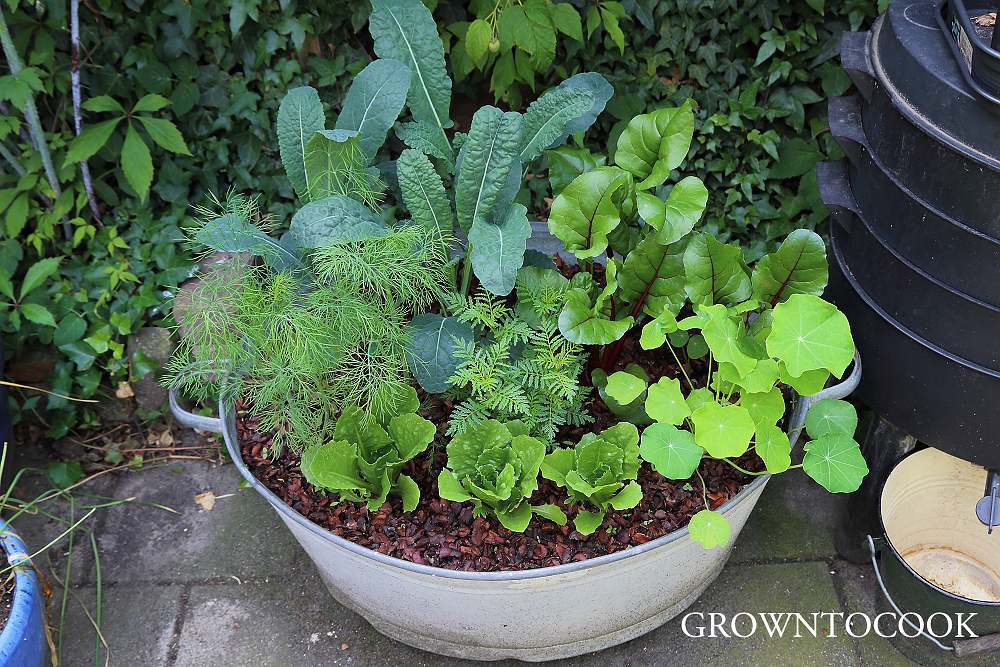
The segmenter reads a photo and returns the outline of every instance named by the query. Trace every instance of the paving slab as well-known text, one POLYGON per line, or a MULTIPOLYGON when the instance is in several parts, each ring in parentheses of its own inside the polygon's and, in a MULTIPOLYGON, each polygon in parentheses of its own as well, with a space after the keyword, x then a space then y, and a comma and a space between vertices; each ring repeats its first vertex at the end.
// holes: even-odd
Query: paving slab
POLYGON ((307 559, 304 553, 267 503, 253 490, 239 488, 240 476, 233 466, 197 461, 172 464, 134 472, 123 476, 115 491, 118 497, 134 497, 143 503, 155 503, 174 509, 174 513, 146 504, 133 503, 108 510, 99 541, 106 581, 114 582, 160 581, 176 583, 235 577, 239 579, 270 576, 299 569, 307 559), (210 491, 218 498, 210 511, 195 502, 195 495, 210 491))
POLYGON ((732 558, 734 562, 829 559, 836 556, 833 537, 839 499, 825 491, 798 469, 778 475, 772 476, 737 541, 732 558))
MULTIPOLYGON (((213 664, 237 667, 242 665, 311 667, 330 664, 471 666, 483 663, 444 658, 415 649, 383 637, 359 616, 339 605, 328 595, 315 572, 310 578, 303 571, 298 579, 257 583, 192 586, 188 599, 175 666, 180 667, 213 664)), ((650 665, 678 663, 697 665, 768 665, 802 664, 856 665, 854 643, 843 635, 836 638, 769 639, 762 633, 747 639, 700 639, 684 636, 679 617, 657 630, 624 645, 571 660, 557 661, 552 665, 650 665)), ((747 567, 731 565, 690 611, 734 613, 742 611, 840 611, 839 601, 825 565, 820 563, 795 563, 747 567)), ((525 664, 511 661, 493 664, 514 666, 525 664)))
MULTIPOLYGON (((110 655, 103 645, 99 647, 97 633, 88 615, 94 616, 96 609, 96 587, 88 586, 71 590, 63 626, 62 667, 92 667, 96 664, 117 667, 161 666, 169 664, 169 654, 183 589, 180 585, 123 585, 102 586, 101 633, 110 645, 110 655), (99 662, 95 662, 95 651, 99 651, 99 662)), ((58 627, 58 611, 49 620, 58 627)), ((61 593, 59 589, 54 597, 58 600, 61 593)))

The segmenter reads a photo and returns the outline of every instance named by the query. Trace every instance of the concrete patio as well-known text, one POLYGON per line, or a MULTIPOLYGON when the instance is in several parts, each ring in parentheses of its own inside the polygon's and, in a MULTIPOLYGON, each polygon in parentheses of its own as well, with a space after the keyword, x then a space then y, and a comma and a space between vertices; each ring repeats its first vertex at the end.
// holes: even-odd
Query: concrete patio
MULTIPOLYGON (((158 465, 96 479, 90 492, 137 501, 102 512, 93 527, 98 537, 103 594, 101 630, 110 648, 110 665, 189 667, 198 666, 441 665, 475 664, 434 656, 384 638, 354 613, 340 606, 329 596, 310 562, 274 513, 254 491, 242 488, 234 466, 191 461, 158 465), (195 502, 195 495, 209 490, 218 497, 210 512, 195 502), (176 510, 177 514, 140 502, 161 504, 176 510)), ((707 612, 850 612, 874 609, 874 580, 871 570, 839 560, 832 544, 833 501, 801 475, 793 473, 771 481, 721 577, 691 608, 707 612)), ((566 662, 578 665, 912 665, 889 643, 874 637, 858 641, 847 636, 770 639, 762 632, 748 639, 695 639, 684 636, 677 618, 652 633, 621 646, 566 662)), ((83 608, 92 610, 97 589, 93 557, 88 546, 75 550, 70 601, 65 616, 62 653, 64 666, 94 665, 97 635, 83 608)), ((38 545, 60 530, 50 522, 32 520, 19 527, 26 540, 38 545)), ((53 609, 57 619, 60 590, 53 577, 48 577, 55 591, 53 609)), ((53 570, 60 576, 60 553, 54 553, 53 570)))

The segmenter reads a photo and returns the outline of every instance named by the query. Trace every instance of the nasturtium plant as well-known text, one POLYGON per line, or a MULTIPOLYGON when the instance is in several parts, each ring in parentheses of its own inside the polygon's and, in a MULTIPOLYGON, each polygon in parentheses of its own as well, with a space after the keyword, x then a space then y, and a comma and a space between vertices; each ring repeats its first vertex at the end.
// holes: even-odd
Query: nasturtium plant
POLYGON ((606 429, 598 434, 588 433, 572 448, 559 448, 545 456, 541 469, 542 476, 567 489, 569 502, 582 504, 593 509, 580 509, 574 519, 574 527, 580 534, 589 535, 601 525, 609 506, 621 511, 635 507, 642 499, 642 491, 636 479, 640 464, 638 429, 626 421, 606 429))
POLYGON ((525 433, 522 425, 515 422, 504 424, 492 419, 454 435, 447 447, 447 467, 442 470, 438 478, 439 495, 446 500, 471 503, 475 516, 495 515, 504 527, 514 532, 524 532, 533 514, 537 514, 560 525, 565 525, 567 518, 560 508, 551 504, 530 505, 529 499, 537 487, 537 477, 545 455, 545 444, 525 433))
POLYGON ((313 445, 303 450, 300 467, 307 481, 314 486, 337 494, 340 499, 367 503, 369 510, 377 511, 385 502, 390 492, 402 497, 403 511, 413 511, 421 498, 419 488, 414 480, 400 471, 404 464, 426 450, 434 438, 436 429, 433 423, 414 413, 419 405, 415 392, 410 389, 400 412, 382 423, 355 407, 346 408, 337 420, 332 440, 324 444, 313 445))

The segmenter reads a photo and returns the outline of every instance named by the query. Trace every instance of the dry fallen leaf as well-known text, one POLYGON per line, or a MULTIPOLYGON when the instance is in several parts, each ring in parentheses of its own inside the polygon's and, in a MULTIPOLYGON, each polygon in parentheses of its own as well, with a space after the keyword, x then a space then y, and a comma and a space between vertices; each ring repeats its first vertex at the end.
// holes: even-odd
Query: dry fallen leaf
POLYGON ((118 386, 115 392, 115 397, 122 399, 130 398, 134 396, 134 392, 131 386, 125 381, 121 381, 118 386))
POLYGON ((206 511, 211 511, 214 507, 217 499, 215 495, 212 491, 208 491, 194 495, 194 501, 206 511))

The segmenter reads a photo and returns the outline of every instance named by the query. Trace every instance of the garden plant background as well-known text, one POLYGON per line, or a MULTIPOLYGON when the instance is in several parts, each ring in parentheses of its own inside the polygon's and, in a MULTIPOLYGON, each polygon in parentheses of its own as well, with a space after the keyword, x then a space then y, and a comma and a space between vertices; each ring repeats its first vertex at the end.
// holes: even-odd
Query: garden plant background
MULTIPOLYGON (((24 379, 79 397, 114 394, 115 388, 156 369, 142 353, 127 354, 125 339, 144 325, 170 326, 166 305, 175 287, 192 273, 193 259, 177 246, 198 205, 231 189, 257 191, 279 225, 288 221, 295 203, 272 138, 278 103, 288 87, 312 85, 335 111, 350 79, 374 57, 367 30, 368 2, 316 3, 291 0, 68 0, 2 0, 4 57, 0 78, 0 328, 7 358, 31 358, 48 348, 24 379), (77 138, 72 84, 74 63, 79 62, 82 134, 77 138), (33 104, 45 134, 44 147, 33 139, 29 125, 33 104), (78 12, 79 58, 73 58, 74 9, 78 12), (84 168, 94 188, 88 197, 84 168)), ((454 118, 465 131, 473 109, 492 101, 522 111, 537 93, 581 70, 601 72, 615 87, 615 97, 583 146, 575 144, 549 152, 544 161, 558 187, 614 145, 628 118, 658 105, 678 105, 691 96, 698 102, 696 134, 684 171, 702 177, 710 192, 704 231, 747 242, 751 261, 796 227, 819 228, 825 216, 812 167, 817 161, 841 156, 824 120, 826 97, 844 94, 851 85, 835 59, 841 32, 865 27, 886 1, 688 0, 479 0, 428 2, 445 42, 456 83, 454 118)), ((18 419, 28 410, 44 420, 54 438, 97 419, 93 410, 57 398, 17 393, 10 398, 18 419)), ((544 178, 527 190, 529 212, 544 217, 552 196, 544 178)))

